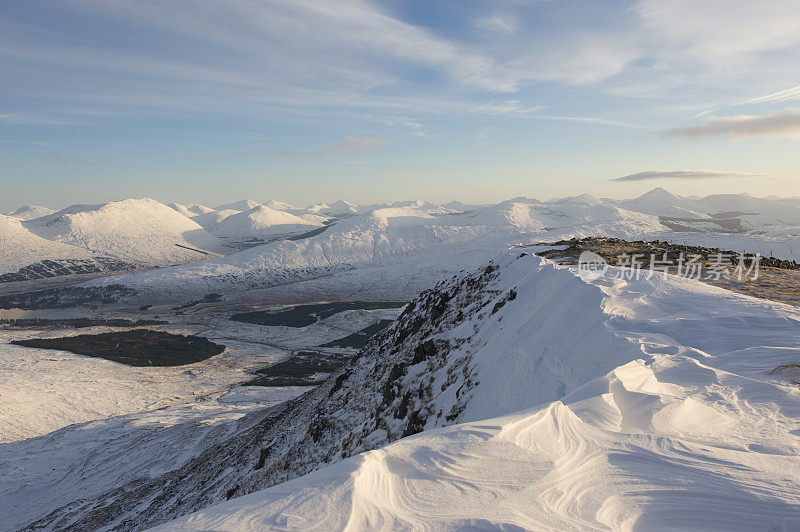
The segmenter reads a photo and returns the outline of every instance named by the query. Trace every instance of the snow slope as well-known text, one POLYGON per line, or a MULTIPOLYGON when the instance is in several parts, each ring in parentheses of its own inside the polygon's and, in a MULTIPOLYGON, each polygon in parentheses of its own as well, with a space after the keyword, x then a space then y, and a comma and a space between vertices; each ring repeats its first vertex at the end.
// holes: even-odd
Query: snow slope
POLYGON ((273 209, 263 205, 259 205, 249 210, 229 216, 224 219, 210 230, 219 237, 236 238, 250 238, 273 239, 288 235, 302 233, 323 226, 319 223, 312 224, 302 218, 286 212, 273 209))
POLYGON ((51 214, 55 211, 47 207, 34 205, 25 205, 7 215, 18 218, 21 220, 25 221, 34 219, 51 214))
MULTIPOLYGON (((273 286, 331 275, 340 272, 367 268, 403 266, 405 270, 389 282, 404 287, 411 279, 425 270, 428 282, 465 268, 476 267, 512 244, 534 242, 542 240, 601 235, 638 239, 644 234, 654 234, 664 229, 656 217, 584 200, 573 200, 547 204, 522 198, 461 213, 438 206, 419 207, 413 206, 381 208, 342 219, 315 236, 295 241, 282 241, 256 247, 222 258, 186 266, 99 281, 126 284, 144 293, 157 292, 162 297, 172 295, 183 297, 188 293, 228 292, 273 286)), ((372 277, 382 283, 386 277, 372 277)))
POLYGON ((232 211, 242 212, 250 210, 254 208, 263 205, 259 203, 249 199, 245 199, 234 202, 217 206, 215 210, 219 211, 234 210, 232 211))
POLYGON ((152 479, 129 483, 96 498, 66 505, 36 525, 85 527, 99 523, 124 529, 140 529, 229 498, 235 499, 168 526, 201 529, 330 529, 349 524, 355 529, 430 526, 448 528, 718 528, 794 528, 800 525, 798 473, 800 393, 790 370, 774 370, 800 357, 800 313, 796 308, 739 295, 689 279, 583 280, 575 272, 517 249, 477 272, 459 274, 420 295, 395 322, 329 380, 304 396, 263 413, 176 470, 152 479))
MULTIPOLYGON (((425 432, 253 494, 222 503, 163 526, 163 530, 382 530, 426 528, 441 529, 622 529, 719 530, 794 529, 800 526, 800 436, 800 393, 796 374, 774 370, 800 357, 800 313, 794 308, 731 293, 690 280, 674 278, 636 281, 599 280, 580 288, 539 258, 500 259, 500 274, 481 291, 498 289, 498 297, 488 303, 480 327, 462 350, 471 356, 453 385, 439 393, 438 375, 433 373, 434 404, 454 403, 450 390, 471 396, 456 420, 472 422, 425 432), (517 296, 490 314, 510 285, 517 289, 517 296), (502 414, 527 402, 526 409, 508 416, 502 414), (577 314, 568 320, 561 309, 571 307, 577 314), (598 377, 576 386, 594 372, 598 377), (616 352, 610 344, 628 345, 616 352), (603 364, 617 366, 604 372, 603 364)), ((365 428, 363 413, 371 408, 351 395, 349 411, 338 414, 310 446, 321 452, 339 423, 365 428)), ((407 365, 399 391, 415 391, 433 370, 428 357, 424 374, 407 365)), ((368 382, 352 363, 340 378, 342 391, 325 392, 330 396, 359 393, 348 382, 368 382)), ((458 337, 457 328, 438 335, 451 340, 458 337)), ((417 412, 416 396, 411 397, 407 412, 417 412)), ((444 421, 428 419, 425 428, 440 426, 444 421)), ((333 448, 324 461, 343 456, 333 448)), ((474 317, 461 326, 468 330, 477 324, 474 317)), ((389 432, 397 416, 386 415, 389 432)), ((302 449, 285 455, 295 460, 302 449)), ((437 408, 419 410, 435 416, 437 408)), ((452 282, 437 288, 452 291, 452 282)))
POLYGON ((23 223, 28 230, 46 239, 83 248, 92 252, 117 258, 130 263, 148 266, 160 266, 170 264, 178 264, 215 256, 221 245, 218 239, 206 231, 196 223, 168 207, 149 198, 112 202, 100 205, 76 205, 45 217, 23 223))
POLYGON ((796 233, 800 227, 800 205, 778 198, 758 198, 745 194, 719 194, 698 198, 685 198, 672 194, 661 188, 656 188, 638 198, 613 203, 623 208, 639 212, 657 215, 664 218, 672 219, 687 230, 699 232, 727 232, 760 233, 777 237, 785 237, 787 233, 796 233))
POLYGON ((357 214, 360 210, 358 206, 343 200, 338 200, 332 203, 320 203, 309 206, 306 210, 310 213, 315 214, 336 217, 343 217, 357 214))
POLYGON ((21 268, 42 260, 63 259, 91 259, 94 255, 89 251, 72 245, 48 240, 31 232, 23 226, 20 219, 15 217, 0 215, 0 274, 15 272, 21 268))
POLYGON ((191 218, 212 212, 214 212, 214 209, 200 204, 186 204, 170 203, 166 205, 175 210, 186 217, 191 218))

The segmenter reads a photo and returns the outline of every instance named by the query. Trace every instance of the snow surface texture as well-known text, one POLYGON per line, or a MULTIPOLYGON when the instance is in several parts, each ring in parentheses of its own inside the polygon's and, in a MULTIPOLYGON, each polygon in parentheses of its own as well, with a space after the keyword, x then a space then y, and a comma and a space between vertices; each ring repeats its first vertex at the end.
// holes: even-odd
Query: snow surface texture
POLYGON ((718 529, 795 528, 800 525, 798 472, 800 395, 796 382, 774 369, 800 358, 800 313, 793 307, 747 297, 687 279, 583 280, 578 273, 518 250, 504 253, 494 264, 475 273, 457 275, 420 295, 391 326, 326 382, 300 398, 244 418, 230 433, 175 470, 66 505, 37 522, 37 526, 55 527, 141 529, 192 511, 204 510, 166 528, 241 530, 422 527, 461 528, 714 528, 718 529), (231 501, 210 509, 207 505, 234 497, 231 501))
POLYGON ((168 207, 151 199, 115 201, 101 205, 73 206, 45 217, 23 223, 28 230, 46 239, 86 249, 96 254, 113 257, 127 262, 144 266, 157 266, 183 263, 215 256, 221 245, 220 241, 196 223, 168 207))
POLYGON ((510 262, 501 258, 502 276, 488 285, 503 294, 513 285, 518 296, 484 319, 495 323, 472 356, 475 387, 460 419, 473 422, 427 431, 271 488, 215 506, 163 526, 163 530, 278 530, 511 529, 655 529, 712 530, 795 529, 800 527, 800 437, 800 391, 796 382, 772 373, 776 367, 800 359, 800 313, 789 307, 733 294, 692 281, 673 278, 644 281, 599 280, 581 287, 552 281, 560 276, 536 257, 510 262), (517 397, 533 406, 548 395, 565 375, 564 390, 570 391, 559 400, 509 415, 502 415, 519 405, 517 397), (578 311, 572 319, 563 320, 562 305, 578 311), (573 386, 594 372, 600 376, 580 386, 573 386), (618 365, 609 372, 601 371, 603 365, 618 365), (615 352, 615 342, 629 345, 615 352))

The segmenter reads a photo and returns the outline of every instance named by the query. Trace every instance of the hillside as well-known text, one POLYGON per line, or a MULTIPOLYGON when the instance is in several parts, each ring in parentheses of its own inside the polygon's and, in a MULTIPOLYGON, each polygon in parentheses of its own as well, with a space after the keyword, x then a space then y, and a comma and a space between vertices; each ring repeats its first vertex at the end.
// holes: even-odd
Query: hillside
POLYGON ((31 232, 23 226, 21 220, 15 217, 0 215, 0 274, 15 272, 19 269, 42 260, 67 259, 91 259, 95 256, 89 251, 78 247, 45 239, 31 232))
POLYGON ((175 210, 186 217, 191 218, 212 212, 214 212, 214 209, 200 204, 186 204, 170 203, 166 205, 175 210))
POLYGON ((429 522, 450 526, 511 524, 526 527, 665 526, 678 510, 695 524, 720 522, 748 528, 762 522, 787 527, 798 525, 797 484, 787 475, 800 452, 796 429, 798 391, 786 366, 800 354, 800 314, 791 307, 741 296, 691 280, 675 278, 584 282, 573 272, 539 257, 511 251, 475 273, 457 275, 418 296, 391 327, 379 335, 327 382, 296 400, 245 418, 231 438, 217 442, 174 472, 134 482, 93 500, 63 507, 37 524, 84 527, 102 521, 120 529, 137 529, 317 471, 309 476, 205 511, 185 522, 204 528, 245 529, 268 525, 291 529, 308 519, 320 521, 321 528, 342 526, 343 519, 368 528, 429 522), (421 432, 425 434, 320 471, 328 465, 421 432), (456 486, 472 486, 468 501, 456 486), (435 429, 464 422, 472 423, 441 431, 435 429))
POLYGON ((131 263, 146 266, 159 266, 183 263, 213 257, 220 248, 220 242, 196 223, 168 207, 151 199, 132 199, 98 205, 76 205, 50 215, 23 224, 29 231, 49 240, 82 248, 94 253, 112 257, 131 263))
POLYGON ((157 292, 160 297, 237 291, 275 286, 297 281, 320 278, 345 272, 369 272, 356 281, 383 290, 396 288, 411 297, 430 281, 485 262, 510 245, 600 234, 604 235, 637 238, 645 234, 655 234, 663 228, 656 217, 624 210, 617 207, 577 200, 546 203, 520 198, 496 205, 477 207, 467 211, 455 211, 439 206, 418 207, 414 206, 380 208, 341 219, 318 234, 298 240, 276 242, 201 263, 95 282, 111 282, 124 284, 144 293, 157 292), (387 269, 384 276, 376 268, 387 269))
POLYGON ((55 211, 47 207, 34 205, 25 205, 8 214, 8 216, 12 216, 24 221, 35 219, 51 214, 55 211))
POLYGON ((294 234, 306 232, 322 226, 318 223, 314 224, 290 213, 273 209, 263 205, 258 205, 252 209, 226 217, 210 230, 218 237, 235 238, 254 238, 270 240, 294 234))

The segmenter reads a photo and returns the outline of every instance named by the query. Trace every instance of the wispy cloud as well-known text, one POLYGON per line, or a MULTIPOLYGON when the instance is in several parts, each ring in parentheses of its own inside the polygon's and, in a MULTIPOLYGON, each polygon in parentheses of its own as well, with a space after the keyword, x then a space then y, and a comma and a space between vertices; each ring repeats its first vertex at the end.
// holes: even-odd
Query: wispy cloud
POLYGON ((775 137, 780 138, 800 138, 800 108, 788 108, 774 113, 763 115, 744 115, 725 117, 711 117, 703 124, 666 130, 661 133, 661 137, 673 137, 696 138, 725 135, 735 138, 775 137))
POLYGON ((523 105, 521 101, 516 99, 499 102, 492 102, 476 110, 476 112, 489 114, 492 115, 523 115, 537 112, 545 108, 542 106, 533 106, 527 107, 523 105))
POLYGON ((744 101, 737 104, 738 105, 742 105, 760 103, 782 102, 800 99, 800 85, 792 88, 744 101))
POLYGON ((513 18, 509 16, 495 15, 481 18, 475 21, 475 26, 480 29, 486 31, 510 35, 516 33, 518 29, 518 22, 513 18))
POLYGON ((668 179, 697 180, 705 179, 736 178, 764 177, 764 174, 759 174, 740 172, 736 172, 705 170, 649 170, 612 179, 609 181, 624 182, 631 182, 651 180, 668 179))
POLYGON ((326 157, 349 156, 379 147, 382 143, 381 139, 369 137, 358 138, 352 137, 346 137, 345 140, 339 143, 323 147, 315 151, 314 154, 319 157, 326 157))

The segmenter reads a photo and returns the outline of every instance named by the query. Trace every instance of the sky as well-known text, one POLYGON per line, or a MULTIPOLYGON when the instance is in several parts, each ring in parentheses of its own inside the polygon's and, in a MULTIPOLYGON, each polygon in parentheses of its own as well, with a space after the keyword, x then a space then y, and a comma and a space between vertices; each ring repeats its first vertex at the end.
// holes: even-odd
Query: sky
POLYGON ((57 207, 135 197, 214 205, 247 197, 259 201, 274 198, 300 205, 343 198, 359 204, 411 199, 491 203, 520 195, 542 199, 588 193, 601 197, 633 197, 659 185, 681 195, 738 192, 800 196, 800 0, 697 0, 497 0, 491 1, 319 0, 30 0, 4 3, 0 23, 0 213, 28 203, 57 207))

